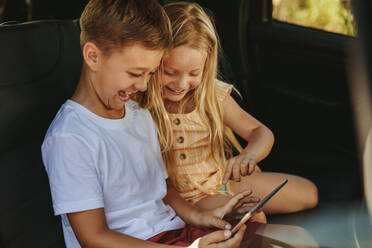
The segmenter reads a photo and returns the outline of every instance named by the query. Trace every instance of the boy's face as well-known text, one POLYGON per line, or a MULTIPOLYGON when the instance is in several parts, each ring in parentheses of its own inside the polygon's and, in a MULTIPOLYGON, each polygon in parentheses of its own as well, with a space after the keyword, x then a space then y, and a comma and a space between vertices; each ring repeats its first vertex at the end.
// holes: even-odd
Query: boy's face
POLYGON ((104 117, 113 118, 120 118, 123 114, 124 104, 130 99, 130 95, 138 91, 145 91, 147 88, 147 83, 159 65, 163 54, 163 50, 151 50, 136 42, 135 44, 126 46, 122 50, 114 51, 108 56, 100 56, 95 68, 95 80, 91 80, 93 90, 96 95, 96 105, 95 109, 97 109, 97 104, 101 106, 98 114, 104 117))

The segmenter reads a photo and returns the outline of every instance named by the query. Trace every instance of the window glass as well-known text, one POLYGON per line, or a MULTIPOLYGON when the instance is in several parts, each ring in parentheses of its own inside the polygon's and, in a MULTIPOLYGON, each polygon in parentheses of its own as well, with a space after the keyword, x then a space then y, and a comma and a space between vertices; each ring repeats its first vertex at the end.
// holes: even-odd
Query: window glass
POLYGON ((354 36, 356 35, 356 25, 351 6, 350 0, 272 0, 273 8, 273 14, 272 12, 273 19, 280 21, 323 30, 331 32, 354 36))
POLYGON ((5 0, 0 0, 0 22, 1 22, 4 10, 5 4, 5 0))

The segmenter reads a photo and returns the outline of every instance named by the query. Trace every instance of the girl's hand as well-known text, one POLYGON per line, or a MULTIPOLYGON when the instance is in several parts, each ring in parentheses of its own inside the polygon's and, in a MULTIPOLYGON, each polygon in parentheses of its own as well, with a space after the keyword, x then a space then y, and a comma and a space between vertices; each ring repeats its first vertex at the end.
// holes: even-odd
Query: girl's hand
POLYGON ((256 160, 255 156, 247 152, 243 152, 236 156, 229 159, 223 179, 222 183, 225 184, 227 183, 229 179, 239 182, 240 181, 240 177, 243 176, 249 175, 253 173, 256 165, 256 160))
POLYGON ((246 225, 242 225, 236 234, 231 238, 231 231, 227 230, 223 231, 223 230, 210 233, 194 241, 191 246, 188 247, 191 248, 235 248, 239 247, 240 244, 244 236, 244 233, 246 229, 246 225))

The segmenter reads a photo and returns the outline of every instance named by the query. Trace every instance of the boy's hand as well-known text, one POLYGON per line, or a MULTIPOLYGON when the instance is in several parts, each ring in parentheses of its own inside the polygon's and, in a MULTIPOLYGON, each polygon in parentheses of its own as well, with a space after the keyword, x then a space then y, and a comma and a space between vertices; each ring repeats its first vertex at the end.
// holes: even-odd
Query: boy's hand
POLYGON ((210 211, 206 211, 202 212, 200 211, 198 215, 197 215, 192 223, 194 225, 200 227, 205 227, 222 229, 229 230, 231 229, 231 224, 215 215, 210 211))
POLYGON ((251 203, 255 203, 260 200, 256 197, 249 197, 253 191, 247 190, 236 195, 227 202, 224 206, 205 211, 201 211, 196 215, 194 217, 193 225, 201 227, 213 227, 221 229, 231 229, 231 224, 230 224, 222 218, 226 215, 234 215, 238 212, 241 207, 245 208, 245 204, 251 203))
POLYGON ((226 217, 228 219, 239 219, 253 207, 260 200, 258 197, 252 196, 251 197, 252 192, 251 190, 248 190, 241 192, 230 199, 224 206, 213 209, 208 211, 209 212, 215 216, 222 219, 222 218, 226 217))
POLYGON ((255 156, 247 152, 242 152, 237 156, 233 157, 230 159, 228 161, 225 173, 223 179, 223 184, 227 183, 229 179, 239 182, 240 181, 240 177, 243 176, 249 175, 253 173, 256 165, 256 160, 255 156))
MULTIPOLYGON (((226 221, 222 219, 226 216, 226 219, 239 219, 254 206, 254 204, 258 202, 259 198, 252 196, 250 196, 252 192, 251 190, 247 190, 240 193, 236 195, 227 202, 224 206, 203 212, 199 212, 198 216, 195 217, 193 224, 201 227, 213 227, 221 229, 231 229, 231 225, 226 221)), ((262 223, 266 223, 266 218, 263 212, 255 214, 251 217, 253 221, 262 223)))
POLYGON ((246 225, 242 225, 236 234, 231 238, 231 231, 227 230, 223 231, 223 230, 210 233, 194 241, 191 246, 188 247, 191 248, 234 248, 239 247, 240 244, 244 236, 244 233, 246 229, 246 225))

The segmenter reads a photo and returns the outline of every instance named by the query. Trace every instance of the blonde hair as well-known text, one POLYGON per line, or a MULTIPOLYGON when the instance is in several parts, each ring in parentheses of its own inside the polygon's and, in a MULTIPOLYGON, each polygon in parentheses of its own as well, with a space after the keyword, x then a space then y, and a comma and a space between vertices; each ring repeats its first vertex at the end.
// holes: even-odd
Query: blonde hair
MULTIPOLYGON (((194 104, 200 114, 201 119, 208 129, 211 153, 213 158, 221 164, 223 172, 227 156, 228 157, 232 155, 232 148, 228 138, 230 137, 238 143, 231 130, 225 127, 223 123, 223 113, 222 108, 217 99, 215 88, 215 82, 218 74, 217 69, 218 52, 220 48, 219 41, 214 24, 211 18, 201 6, 195 3, 177 2, 165 5, 164 8, 170 20, 172 28, 173 36, 172 44, 173 48, 181 46, 186 46, 201 51, 205 51, 207 55, 201 81, 199 85, 182 99, 179 106, 179 110, 182 114, 188 104, 194 104)), ((171 149, 174 139, 172 132, 170 120, 164 106, 163 100, 159 103, 161 88, 159 80, 158 83, 150 86, 147 94, 148 99, 143 101, 144 105, 148 106, 155 122, 158 128, 158 135, 163 157, 171 183, 177 188, 178 175, 175 163, 175 155, 171 149)), ((163 72, 161 67, 158 74, 163 72)))

